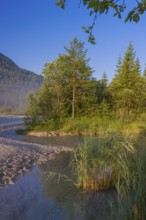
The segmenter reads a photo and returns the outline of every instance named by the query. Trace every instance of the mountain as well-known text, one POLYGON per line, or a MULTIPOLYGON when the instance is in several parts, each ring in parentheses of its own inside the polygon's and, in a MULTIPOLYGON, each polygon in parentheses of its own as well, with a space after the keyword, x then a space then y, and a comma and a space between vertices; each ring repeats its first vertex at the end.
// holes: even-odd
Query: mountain
POLYGON ((4 55, 0 53, 0 113, 16 113, 16 114, 20 113, 24 113, 26 108, 27 97, 30 92, 34 92, 41 87, 43 79, 43 77, 32 72, 21 68, 18 66, 10 59, 4 55))

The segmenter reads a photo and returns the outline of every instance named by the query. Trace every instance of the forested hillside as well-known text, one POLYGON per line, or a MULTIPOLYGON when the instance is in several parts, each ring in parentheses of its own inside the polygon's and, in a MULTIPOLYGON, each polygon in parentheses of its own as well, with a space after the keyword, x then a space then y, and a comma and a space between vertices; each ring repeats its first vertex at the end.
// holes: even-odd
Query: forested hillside
POLYGON ((43 77, 24 69, 22 69, 15 64, 12 60, 0 53, 0 113, 23 113, 25 112, 26 104, 27 97, 30 92, 34 92, 41 87, 43 77))

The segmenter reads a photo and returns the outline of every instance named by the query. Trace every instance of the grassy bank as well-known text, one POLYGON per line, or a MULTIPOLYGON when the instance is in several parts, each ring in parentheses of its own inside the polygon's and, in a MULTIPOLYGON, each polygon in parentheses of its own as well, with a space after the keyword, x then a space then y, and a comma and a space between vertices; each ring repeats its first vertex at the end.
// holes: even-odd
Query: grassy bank
POLYGON ((32 120, 31 122, 27 121, 26 125, 27 124, 29 129, 27 130, 40 131, 61 131, 71 133, 75 135, 80 135, 87 136, 85 135, 94 136, 106 133, 107 131, 112 132, 120 131, 125 134, 141 134, 146 133, 146 116, 142 114, 139 118, 135 119, 131 118, 125 119, 116 119, 113 117, 82 117, 76 118, 56 119, 57 120, 52 119, 43 121, 32 120))
POLYGON ((120 131, 124 133, 125 134, 136 133, 134 134, 142 133, 146 133, 146 127, 145 120, 142 119, 142 118, 135 120, 119 120, 111 118, 107 118, 93 117, 92 118, 86 117, 82 117, 80 118, 70 119, 67 121, 66 122, 63 127, 62 130, 66 132, 71 132, 76 135, 92 135, 90 136, 96 135, 103 134, 107 131, 113 132, 120 131))

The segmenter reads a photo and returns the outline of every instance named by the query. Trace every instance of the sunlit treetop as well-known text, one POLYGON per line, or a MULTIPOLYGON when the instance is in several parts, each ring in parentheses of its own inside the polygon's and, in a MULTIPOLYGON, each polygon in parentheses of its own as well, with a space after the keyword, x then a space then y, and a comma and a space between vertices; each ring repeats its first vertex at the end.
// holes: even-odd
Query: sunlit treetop
MULTIPOLYGON (((131 7, 129 10, 128 3, 129 0, 79 0, 79 6, 82 5, 86 7, 89 11, 89 15, 92 16, 93 16, 93 21, 90 27, 82 27, 85 32, 90 35, 89 36, 88 41, 93 44, 95 44, 95 39, 92 33, 96 20, 97 14, 108 14, 109 10, 112 9, 113 11, 113 16, 120 18, 127 8, 128 6, 128 14, 124 15, 125 22, 130 21, 139 22, 140 18, 140 17, 146 10, 146 0, 132 0, 133 3, 131 3, 131 7)), ((57 2, 56 0, 56 5, 62 7, 60 8, 64 9, 66 4, 66 0, 58 0, 57 2)))

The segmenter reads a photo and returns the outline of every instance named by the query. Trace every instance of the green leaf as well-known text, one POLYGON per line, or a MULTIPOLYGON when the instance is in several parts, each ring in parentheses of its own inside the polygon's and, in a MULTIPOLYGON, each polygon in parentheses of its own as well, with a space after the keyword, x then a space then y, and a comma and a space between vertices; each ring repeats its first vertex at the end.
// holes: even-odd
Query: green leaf
POLYGON ((97 7, 99 3, 95 0, 91 0, 88 5, 88 8, 93 8, 97 7))
POLYGON ((89 34, 89 29, 85 28, 87 27, 82 26, 82 28, 85 32, 89 34))
POLYGON ((125 22, 129 21, 130 19, 130 22, 133 15, 135 12, 135 10, 133 10, 129 12, 127 18, 126 16, 125 22))
POLYGON ((82 29, 85 31, 88 29, 84 26, 82 26, 82 29))
POLYGON ((139 22, 140 18, 140 17, 138 13, 137 13, 133 15, 133 21, 137 22, 135 23, 139 22))

